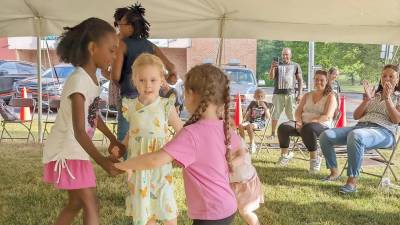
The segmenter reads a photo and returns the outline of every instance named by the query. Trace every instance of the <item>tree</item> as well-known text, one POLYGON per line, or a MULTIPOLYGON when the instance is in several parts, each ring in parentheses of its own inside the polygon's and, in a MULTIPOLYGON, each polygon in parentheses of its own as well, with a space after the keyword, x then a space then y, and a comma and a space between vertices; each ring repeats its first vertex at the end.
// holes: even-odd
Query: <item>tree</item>
MULTIPOLYGON (((329 43, 317 42, 315 46, 315 65, 321 65, 323 69, 328 69, 331 67, 337 67, 341 72, 341 76, 346 78, 351 81, 353 85, 356 85, 359 80, 365 79, 374 82, 378 81, 383 62, 380 58, 380 45, 374 45, 347 43, 329 43)), ((291 48, 293 53, 292 60, 300 64, 303 72, 303 78, 306 79, 308 75, 308 42, 269 41, 261 40, 257 42, 257 76, 260 78, 265 77, 265 75, 268 70, 273 57, 280 56, 283 47, 287 47, 291 48)), ((400 61, 400 54, 393 61, 397 62, 400 61)), ((272 84, 272 82, 268 82, 268 84, 272 84)))
POLYGON ((267 76, 273 57, 277 57, 281 55, 281 53, 283 46, 284 46, 282 41, 281 41, 280 41, 259 40, 258 42, 257 40, 257 79, 265 79, 267 85, 270 86, 273 84, 273 81, 269 80, 267 76))

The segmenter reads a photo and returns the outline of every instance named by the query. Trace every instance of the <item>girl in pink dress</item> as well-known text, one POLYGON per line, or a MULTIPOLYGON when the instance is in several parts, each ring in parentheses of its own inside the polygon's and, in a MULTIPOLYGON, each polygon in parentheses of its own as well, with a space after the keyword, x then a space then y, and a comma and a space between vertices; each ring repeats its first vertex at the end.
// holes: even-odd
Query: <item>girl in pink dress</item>
POLYGON ((230 129, 229 120, 229 81, 226 75, 218 68, 210 64, 204 64, 193 67, 185 76, 185 107, 192 114, 190 118, 176 136, 160 150, 156 152, 144 154, 115 165, 120 170, 141 170, 153 168, 175 161, 183 167, 183 175, 188 212, 188 216, 193 220, 193 225, 230 225, 237 210, 237 204, 235 196, 230 186, 229 177, 229 168, 233 168, 242 160, 240 154, 232 161, 232 156, 240 146, 240 137, 230 129), (223 120, 219 119, 218 110, 222 106, 224 110, 223 120))
POLYGON ((115 56, 118 40, 114 28, 105 21, 97 18, 90 18, 71 28, 66 28, 57 47, 57 53, 62 61, 73 64, 77 69, 70 75, 63 88, 60 107, 56 119, 43 150, 44 175, 43 180, 48 183, 52 184, 58 189, 67 191, 69 198, 67 203, 56 220, 55 224, 70 224, 83 208, 84 224, 99 224, 98 207, 96 192, 96 180, 91 158, 111 175, 116 175, 122 172, 114 167, 112 160, 101 155, 91 140, 97 128, 110 139, 111 147, 118 145, 120 150, 124 150, 124 146, 119 143, 98 114, 100 87, 96 74, 98 68, 104 70, 108 68, 115 56))

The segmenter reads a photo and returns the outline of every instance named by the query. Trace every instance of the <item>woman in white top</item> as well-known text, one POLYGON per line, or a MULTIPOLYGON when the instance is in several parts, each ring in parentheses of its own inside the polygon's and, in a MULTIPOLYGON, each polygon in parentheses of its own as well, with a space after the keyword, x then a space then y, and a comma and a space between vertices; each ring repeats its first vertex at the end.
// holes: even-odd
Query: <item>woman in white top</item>
POLYGON ((285 167, 293 156, 292 152, 289 153, 288 149, 290 142, 290 136, 301 136, 304 143, 310 153, 310 172, 314 173, 320 170, 321 159, 318 155, 317 148, 317 140, 320 134, 321 133, 332 126, 332 120, 337 104, 336 98, 328 81, 327 72, 323 70, 316 70, 314 78, 314 91, 305 94, 302 98, 295 112, 295 121, 289 121, 282 124, 278 127, 278 137, 281 150, 281 157, 277 163, 285 167))
POLYGON ((334 145, 347 145, 348 164, 347 173, 348 178, 345 185, 340 188, 340 193, 346 194, 356 192, 356 182, 359 175, 363 157, 365 150, 375 148, 386 148, 390 147, 394 144, 396 129, 400 120, 400 101, 399 70, 398 65, 388 65, 384 66, 381 75, 381 81, 376 92, 374 87, 369 86, 367 82, 364 82, 364 88, 365 92, 363 101, 355 110, 353 116, 358 122, 355 126, 342 128, 330 129, 322 133, 320 137, 320 141, 321 149, 325 157, 327 166, 330 170, 330 175, 322 180, 327 181, 333 181, 339 179, 339 173, 334 145))

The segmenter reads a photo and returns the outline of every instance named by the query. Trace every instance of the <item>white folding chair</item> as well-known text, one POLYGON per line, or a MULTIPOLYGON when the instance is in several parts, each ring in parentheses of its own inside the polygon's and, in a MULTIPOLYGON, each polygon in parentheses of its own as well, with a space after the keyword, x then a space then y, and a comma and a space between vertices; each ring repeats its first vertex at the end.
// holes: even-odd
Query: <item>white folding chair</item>
POLYGON ((2 118, 4 119, 1 123, 2 130, 0 139, 0 143, 3 139, 11 139, 12 141, 15 139, 20 139, 29 141, 29 140, 31 136, 34 142, 36 140, 35 139, 32 132, 31 133, 32 124, 36 107, 36 102, 34 99, 30 98, 12 98, 9 103, 8 106, 12 108, 17 108, 21 109, 23 107, 29 107, 29 109, 31 113, 31 117, 26 120, 20 120, 19 118, 13 119, 2 118), (18 124, 23 126, 28 132, 28 133, 27 137, 13 137, 7 128, 8 123, 9 124, 18 124), (8 137, 5 137, 4 134, 7 134, 8 137))

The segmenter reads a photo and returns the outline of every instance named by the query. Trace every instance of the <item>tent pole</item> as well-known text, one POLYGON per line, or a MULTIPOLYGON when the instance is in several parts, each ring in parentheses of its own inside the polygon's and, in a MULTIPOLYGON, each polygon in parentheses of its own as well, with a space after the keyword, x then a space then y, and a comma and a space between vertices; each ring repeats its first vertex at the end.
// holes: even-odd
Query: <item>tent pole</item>
POLYGON ((43 142, 42 137, 42 79, 41 68, 42 64, 41 49, 41 19, 40 17, 36 17, 36 22, 37 42, 37 66, 38 86, 38 103, 37 101, 38 107, 38 143, 42 143, 43 142))
POLYGON ((313 88, 314 69, 314 60, 315 42, 313 41, 309 41, 309 46, 308 63, 308 74, 307 91, 310 92, 313 88))
POLYGON ((224 33, 224 28, 226 16, 226 14, 222 14, 224 15, 221 18, 220 24, 220 28, 219 39, 220 39, 218 49, 216 61, 217 65, 220 66, 221 64, 222 58, 222 54, 224 38, 223 39, 224 33))

